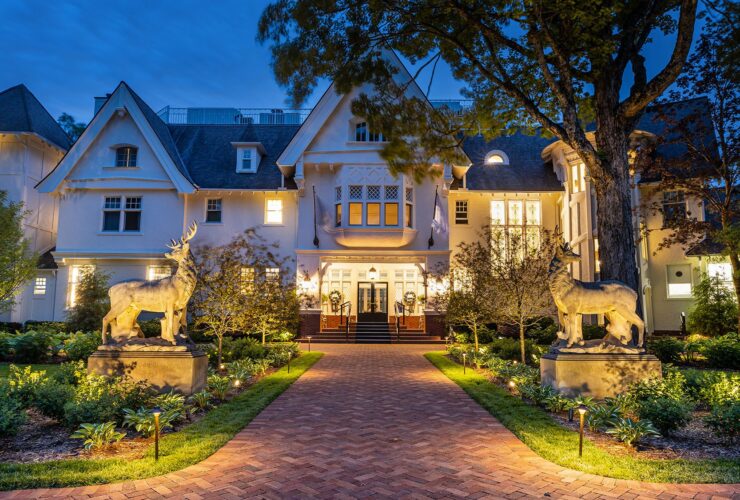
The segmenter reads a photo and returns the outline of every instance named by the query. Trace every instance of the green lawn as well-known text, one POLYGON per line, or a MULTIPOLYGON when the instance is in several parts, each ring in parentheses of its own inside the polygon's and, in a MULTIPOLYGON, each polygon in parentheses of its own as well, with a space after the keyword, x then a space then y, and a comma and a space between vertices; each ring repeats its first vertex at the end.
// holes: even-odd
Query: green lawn
POLYGON ((492 383, 482 374, 470 369, 464 375, 462 366, 452 361, 443 352, 433 352, 425 355, 431 362, 511 431, 538 455, 559 465, 586 472, 614 478, 661 482, 704 483, 740 483, 740 463, 736 460, 656 460, 614 455, 597 447, 588 440, 584 442, 583 458, 578 458, 578 433, 562 427, 552 420, 544 410, 528 404, 492 383))
POLYGON ((71 459, 32 464, 0 464, 0 490, 42 487, 53 487, 87 485, 146 478, 172 472, 200 462, 218 450, 306 371, 321 357, 323 353, 313 352, 303 354, 291 362, 290 374, 284 367, 259 381, 235 398, 211 411, 201 420, 179 432, 165 435, 160 442, 160 458, 158 462, 154 462, 152 446, 144 458, 135 460, 105 459, 95 460, 71 459))
POLYGON ((20 368, 24 368, 27 366, 31 366, 34 371, 44 370, 49 375, 58 370, 59 364, 32 364, 10 363, 6 363, 2 362, 4 363, 0 363, 0 377, 7 377, 9 372, 9 365, 14 364, 20 368))

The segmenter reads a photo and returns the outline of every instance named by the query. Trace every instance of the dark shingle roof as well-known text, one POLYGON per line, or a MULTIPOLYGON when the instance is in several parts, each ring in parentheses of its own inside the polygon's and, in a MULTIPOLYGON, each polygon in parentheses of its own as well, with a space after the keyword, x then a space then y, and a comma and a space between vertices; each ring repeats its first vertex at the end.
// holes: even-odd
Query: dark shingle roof
POLYGON ((545 162, 541 156, 542 150, 555 140, 536 135, 530 136, 518 132, 512 135, 498 137, 488 141, 479 135, 466 138, 463 144, 463 149, 473 163, 467 173, 466 186, 469 190, 523 191, 563 191, 562 185, 558 180, 550 162, 545 162), (493 150, 501 150, 509 157, 509 165, 485 165, 485 155, 493 150))
POLYGON ((126 86, 144 115, 146 119, 177 168, 184 177, 192 184, 196 184, 191 177, 188 169, 185 165, 170 134, 167 126, 161 118, 123 81, 122 85, 126 86))
POLYGON ((276 125, 262 125, 246 124, 244 125, 168 125, 169 131, 195 183, 201 188, 246 189, 279 189, 283 183, 283 175, 276 164, 276 160, 298 130, 300 126, 276 125), (262 158, 256 173, 236 173, 236 151, 231 142, 260 142, 267 152, 262 158))
POLYGON ((70 139, 59 125, 38 100, 28 89, 25 85, 21 84, 0 92, 0 132, 21 132, 34 133, 65 150, 69 149, 71 143, 70 139))

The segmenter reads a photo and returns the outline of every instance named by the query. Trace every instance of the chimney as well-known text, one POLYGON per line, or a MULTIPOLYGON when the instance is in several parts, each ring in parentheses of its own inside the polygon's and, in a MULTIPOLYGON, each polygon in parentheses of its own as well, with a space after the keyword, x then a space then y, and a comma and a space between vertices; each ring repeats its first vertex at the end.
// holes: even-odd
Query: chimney
POLYGON ((94 97, 94 114, 98 114, 97 113, 110 96, 112 94, 108 93, 104 96, 102 96, 94 97))

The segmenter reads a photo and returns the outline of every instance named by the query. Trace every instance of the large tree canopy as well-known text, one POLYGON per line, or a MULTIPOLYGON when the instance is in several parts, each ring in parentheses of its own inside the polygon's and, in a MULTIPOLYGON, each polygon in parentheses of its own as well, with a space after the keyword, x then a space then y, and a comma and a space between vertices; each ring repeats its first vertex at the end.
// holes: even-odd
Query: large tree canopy
POLYGON ((393 172, 413 175, 417 179, 434 173, 430 160, 455 161, 459 137, 446 122, 453 114, 435 112, 419 98, 398 100, 405 86, 392 78, 394 69, 384 57, 384 50, 393 49, 412 62, 433 66, 442 58, 451 68, 455 77, 465 84, 467 94, 474 102, 473 113, 480 128, 492 134, 518 127, 532 128, 538 125, 572 147, 584 161, 595 184, 600 211, 598 224, 603 277, 620 279, 637 288, 632 229, 628 157, 629 135, 648 104, 658 97, 678 76, 691 46, 698 0, 662 0, 650 1, 604 0, 585 2, 569 0, 277 0, 264 10, 259 27, 260 41, 272 43, 276 79, 287 87, 295 103, 303 102, 323 77, 332 79, 340 93, 366 82, 374 84, 378 94, 358 98, 352 109, 391 139, 383 152, 393 172), (675 44, 667 63, 648 79, 644 50, 654 33, 675 34, 675 44), (631 71, 633 84, 621 99, 625 72, 631 71), (595 121, 595 137, 587 135, 586 124, 595 121))

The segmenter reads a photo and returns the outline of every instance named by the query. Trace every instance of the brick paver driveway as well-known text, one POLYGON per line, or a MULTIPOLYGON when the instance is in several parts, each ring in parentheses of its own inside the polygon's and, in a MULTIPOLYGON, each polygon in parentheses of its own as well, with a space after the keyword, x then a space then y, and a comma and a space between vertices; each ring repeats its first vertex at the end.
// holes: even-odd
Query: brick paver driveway
POLYGON ((162 496, 181 498, 303 498, 310 497, 357 498, 374 497, 399 498, 488 497, 677 498, 740 497, 740 485, 662 485, 609 479, 565 469, 538 457, 422 356, 431 346, 314 345, 327 353, 322 359, 223 448, 202 463, 162 477, 109 485, 52 490, 17 491, 9 495, 21 498, 49 495, 106 498, 152 498, 162 496))

